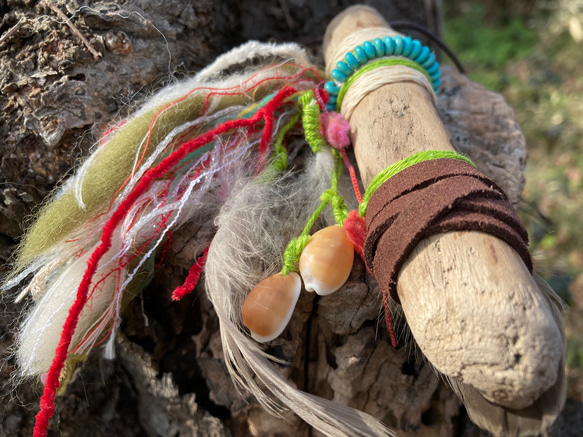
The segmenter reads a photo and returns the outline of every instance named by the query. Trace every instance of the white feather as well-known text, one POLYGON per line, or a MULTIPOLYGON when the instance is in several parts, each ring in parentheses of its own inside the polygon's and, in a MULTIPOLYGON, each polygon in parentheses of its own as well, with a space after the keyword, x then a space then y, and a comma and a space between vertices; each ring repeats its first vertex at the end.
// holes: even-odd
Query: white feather
POLYGON ((223 207, 216 221, 218 229, 209 251, 206 267, 206 286, 208 295, 219 317, 222 343, 227 367, 237 386, 252 393, 261 404, 273 413, 278 414, 284 406, 292 410, 313 427, 330 436, 370 436, 395 435, 378 421, 367 414, 295 389, 275 368, 267 355, 242 330, 240 315, 242 303, 250 289, 262 279, 281 270, 281 261, 286 242, 298 235, 308 218, 318 205, 320 194, 329 187, 334 162, 328 151, 318 153, 309 163, 305 172, 296 179, 287 175, 267 184, 252 180, 237 188, 223 207), (274 395, 275 399, 264 391, 257 379, 274 395))

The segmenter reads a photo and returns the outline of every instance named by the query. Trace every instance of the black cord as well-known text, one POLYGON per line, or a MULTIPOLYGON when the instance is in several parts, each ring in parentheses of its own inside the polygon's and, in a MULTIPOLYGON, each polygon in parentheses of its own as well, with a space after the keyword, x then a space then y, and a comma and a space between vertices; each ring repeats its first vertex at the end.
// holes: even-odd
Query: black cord
POLYGON ((427 37, 437 45, 441 50, 447 54, 449 58, 453 61, 460 73, 465 75, 466 72, 461 63, 457 57, 449 47, 434 33, 430 30, 424 26, 414 22, 405 20, 400 20, 391 22, 389 24, 393 29, 398 31, 403 30, 413 30, 417 31, 421 33, 427 37))

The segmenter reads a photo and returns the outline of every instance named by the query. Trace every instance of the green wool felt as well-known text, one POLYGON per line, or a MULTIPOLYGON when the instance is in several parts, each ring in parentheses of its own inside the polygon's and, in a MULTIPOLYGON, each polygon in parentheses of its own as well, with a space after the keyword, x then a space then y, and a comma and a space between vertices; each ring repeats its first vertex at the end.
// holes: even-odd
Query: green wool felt
MULTIPOLYGON (((90 218, 106 211, 117 193, 132 172, 137 155, 143 152, 139 149, 151 126, 149 144, 144 152, 143 161, 147 159, 159 143, 177 126, 196 119, 201 115, 209 89, 194 92, 176 103, 164 101, 153 107, 143 110, 114 132, 109 140, 98 150, 98 154, 88 168, 83 178, 82 198, 85 204, 85 210, 76 201, 74 189, 71 185, 53 201, 41 208, 36 221, 29 229, 18 250, 18 259, 15 272, 22 270, 25 266, 69 236, 90 218), (166 106, 171 103, 171 108, 160 112, 166 106), (152 127, 151 122, 158 113, 156 121, 152 127)), ((285 84, 283 80, 271 80, 259 85, 251 95, 219 95, 210 97, 207 107, 212 107, 215 112, 231 106, 248 104, 259 101, 285 84)), ((292 70, 294 67, 287 67, 282 70, 292 70)), ((184 95, 190 91, 186 88, 184 95)))

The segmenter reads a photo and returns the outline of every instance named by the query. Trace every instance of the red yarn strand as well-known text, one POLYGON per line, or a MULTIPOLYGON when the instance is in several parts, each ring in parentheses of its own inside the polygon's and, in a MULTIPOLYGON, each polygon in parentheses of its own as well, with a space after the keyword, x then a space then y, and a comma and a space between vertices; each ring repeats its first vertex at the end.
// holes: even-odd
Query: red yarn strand
MULTIPOLYGON (((257 82, 253 83, 258 73, 247 79, 240 84, 228 88, 208 87, 198 87, 191 90, 186 94, 180 98, 167 104, 156 113, 152 119, 142 154, 134 168, 133 173, 138 167, 142 161, 149 145, 152 131, 154 124, 164 111, 170 107, 184 100, 196 91, 207 90, 209 92, 205 99, 205 101, 201 116, 206 115, 210 97, 215 95, 222 96, 228 95, 230 96, 246 94, 259 87, 266 82, 281 80, 295 80, 303 75, 307 71, 314 73, 319 80, 321 80, 319 73, 315 69, 305 68, 299 71, 291 77, 279 76, 267 78, 257 82), (229 93, 226 91, 240 89, 244 87, 244 91, 234 92, 229 93), (249 84, 253 85, 246 88, 249 84)), ((113 201, 130 180, 131 175, 123 183, 113 197, 110 206, 111 209, 113 201)), ((293 64, 288 65, 299 67, 299 65, 293 64)))
POLYGON ((179 301, 185 296, 193 291, 197 284, 199 280, 206 262, 207 257, 210 246, 210 243, 202 254, 191 268, 184 283, 173 291, 172 296, 172 301, 179 301))
POLYGON ((350 175, 352 185, 359 204, 362 203, 362 197, 358 183, 358 179, 357 179, 355 170, 349 160, 345 149, 340 149, 343 159, 344 163, 348 170, 350 175))
MULTIPOLYGON (((226 132, 236 129, 251 126, 263 119, 273 118, 273 113, 284 101, 287 97, 295 92, 294 88, 287 86, 278 92, 269 104, 257 111, 255 115, 249 119, 231 120, 200 136, 185 143, 169 156, 164 159, 159 165, 146 171, 132 192, 124 199, 103 228, 100 243, 89 258, 85 272, 77 291, 76 299, 71 308, 63 327, 62 334, 47 376, 47 380, 40 403, 41 410, 37 413, 33 437, 46 437, 49 421, 54 413, 54 400, 59 384, 59 377, 66 360, 68 350, 82 310, 88 298, 88 291, 100 260, 111 247, 111 242, 114 231, 134 204, 146 191, 155 180, 161 177, 190 153, 208 143, 214 138, 226 132)), ((261 144, 265 149, 264 137, 266 142, 271 138, 271 133, 266 128, 261 144)))
POLYGON ((382 290, 383 304, 385 315, 386 324, 389 332, 392 347, 395 348, 397 346, 395 334, 392 325, 391 317, 390 312, 388 305, 388 296, 387 292, 383 289, 382 290))
POLYGON ((261 172, 264 168, 267 160, 267 151, 272 138, 272 134, 275 110, 285 101, 283 100, 297 91, 291 87, 287 86, 282 90, 264 107, 265 111, 264 117, 265 121, 264 131, 260 143, 258 150, 258 163, 257 174, 261 172))

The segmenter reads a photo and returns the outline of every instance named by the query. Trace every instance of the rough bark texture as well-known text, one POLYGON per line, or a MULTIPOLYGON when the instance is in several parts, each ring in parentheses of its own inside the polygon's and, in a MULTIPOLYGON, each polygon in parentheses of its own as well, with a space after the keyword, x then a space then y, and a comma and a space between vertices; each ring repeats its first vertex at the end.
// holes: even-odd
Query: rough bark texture
MULTIPOLYGON (((226 49, 249 39, 301 42, 317 56, 326 24, 352 1, 310 2, 303 0, 277 0, 256 2, 192 0, 103 2, 0 0, 0 155, 0 262, 6 263, 28 217, 47 194, 83 158, 110 123, 118 121, 146 95, 168 81, 201 68, 226 49), (66 14, 101 56, 98 60, 55 13, 54 6, 66 14)), ((67 436, 191 436, 252 435, 309 436, 311 430, 291 414, 283 420, 272 417, 244 393, 238 393, 229 379, 223 361, 217 320, 201 286, 179 303, 171 303, 170 292, 181 283, 192 262, 191 253, 200 254, 213 236, 212 216, 206 223, 176 232, 164 268, 159 270, 153 283, 128 307, 118 346, 118 360, 104 361, 97 350, 65 395, 57 399, 57 410, 48 434, 67 436)), ((399 430, 402 436, 475 436, 480 432, 467 421, 457 399, 424 362, 413 357, 411 343, 402 338, 398 350, 390 348, 383 322, 379 321, 381 292, 358 260, 347 285, 331 297, 315 300, 311 294, 303 293, 289 328, 267 351, 291 363, 280 370, 302 389, 367 411, 399 430)), ((466 79, 449 71, 443 81, 451 91, 440 97, 439 106, 461 148, 506 189, 515 205, 522 191, 525 143, 503 99, 468 83, 466 79)), ((1 370, 0 436, 30 436, 42 388, 34 382, 12 387, 8 382, 15 363, 8 357, 12 330, 22 308, 5 299, 0 312, 0 351, 6 358, 1 370)), ((424 23, 424 1, 408 2, 368 2, 390 19, 409 19, 424 23)), ((581 424, 581 405, 571 401, 556 428, 556 436, 576 436, 581 424)))
MULTIPOLYGON (((500 186, 507 194, 511 203, 517 208, 524 185, 524 169, 527 158, 525 138, 514 118, 514 113, 501 95, 493 93, 485 93, 482 86, 472 82, 464 75, 444 74, 442 82, 442 91, 438 97, 440 113, 460 151, 478 164, 481 170, 498 182, 500 186)), ((443 72, 450 72, 445 67, 443 72)))

